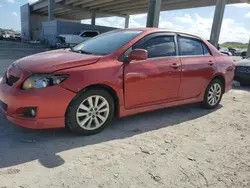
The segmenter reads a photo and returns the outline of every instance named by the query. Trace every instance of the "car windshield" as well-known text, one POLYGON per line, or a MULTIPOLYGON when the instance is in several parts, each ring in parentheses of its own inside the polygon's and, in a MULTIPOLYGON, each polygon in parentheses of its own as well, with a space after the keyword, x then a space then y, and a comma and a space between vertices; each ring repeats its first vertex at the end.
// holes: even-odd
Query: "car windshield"
POLYGON ((88 40, 82 43, 81 43, 73 48, 71 49, 74 51, 80 52, 97 55, 106 55, 115 52, 137 36, 143 32, 139 30, 117 30, 119 31, 114 31, 103 34, 96 37, 88 40))

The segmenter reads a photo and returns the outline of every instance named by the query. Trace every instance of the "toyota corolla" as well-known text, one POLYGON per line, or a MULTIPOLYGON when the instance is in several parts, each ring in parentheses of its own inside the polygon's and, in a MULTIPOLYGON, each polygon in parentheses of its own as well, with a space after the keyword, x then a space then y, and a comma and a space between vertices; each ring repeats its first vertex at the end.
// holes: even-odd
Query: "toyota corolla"
POLYGON ((234 63, 231 58, 222 54, 207 41, 193 35, 177 32, 149 28, 147 29, 127 29, 117 30, 103 34, 82 43, 73 48, 51 51, 26 57, 16 61, 7 70, 0 84, 0 107, 10 121, 23 127, 34 129, 41 129, 69 127, 72 131, 86 135, 96 134, 105 128, 114 117, 118 118, 134 114, 163 108, 191 103, 201 103, 203 107, 211 109, 218 106, 224 93, 231 89, 231 85, 234 75, 234 63))

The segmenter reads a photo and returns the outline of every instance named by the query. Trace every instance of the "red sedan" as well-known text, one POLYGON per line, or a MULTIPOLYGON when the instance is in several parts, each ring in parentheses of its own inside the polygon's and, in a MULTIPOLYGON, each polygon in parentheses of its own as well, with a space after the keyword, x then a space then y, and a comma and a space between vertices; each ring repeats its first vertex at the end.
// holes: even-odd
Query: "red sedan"
POLYGON ((0 106, 10 121, 23 127, 35 129, 60 128, 66 126, 75 132, 87 135, 98 133, 115 117, 122 117, 138 113, 184 104, 201 102, 205 108, 214 108, 219 104, 224 93, 231 89, 231 85, 234 75, 234 63, 232 59, 222 54, 208 42, 192 35, 176 32, 157 29, 126 29, 109 32, 84 42, 71 49, 58 50, 32 55, 16 61, 9 67, 0 84, 0 106))

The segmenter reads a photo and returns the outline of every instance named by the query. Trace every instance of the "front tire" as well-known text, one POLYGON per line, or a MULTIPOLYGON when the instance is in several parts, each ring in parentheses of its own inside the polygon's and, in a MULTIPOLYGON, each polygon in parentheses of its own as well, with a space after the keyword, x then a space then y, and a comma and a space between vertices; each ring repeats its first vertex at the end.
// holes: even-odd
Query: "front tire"
POLYGON ((112 121, 114 113, 114 101, 111 95, 107 91, 100 89, 90 89, 85 92, 78 95, 70 104, 67 111, 66 116, 66 126, 70 128, 74 132, 80 134, 87 135, 91 135, 96 134, 100 132, 112 121))
POLYGON ((219 79, 215 79, 211 81, 207 88, 205 92, 204 99, 202 104, 204 108, 208 109, 212 109, 216 108, 219 104, 222 98, 224 89, 222 83, 219 79))

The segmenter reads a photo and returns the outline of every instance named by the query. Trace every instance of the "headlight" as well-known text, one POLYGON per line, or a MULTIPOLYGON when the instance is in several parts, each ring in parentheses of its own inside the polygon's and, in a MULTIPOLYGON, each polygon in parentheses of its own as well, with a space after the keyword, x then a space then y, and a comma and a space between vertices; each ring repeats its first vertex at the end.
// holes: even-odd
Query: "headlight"
POLYGON ((47 74, 49 75, 43 74, 44 75, 40 74, 42 75, 33 75, 27 79, 26 79, 22 85, 22 89, 26 89, 24 90, 30 89, 43 88, 60 84, 61 83, 69 76, 67 75, 55 75, 47 74))

